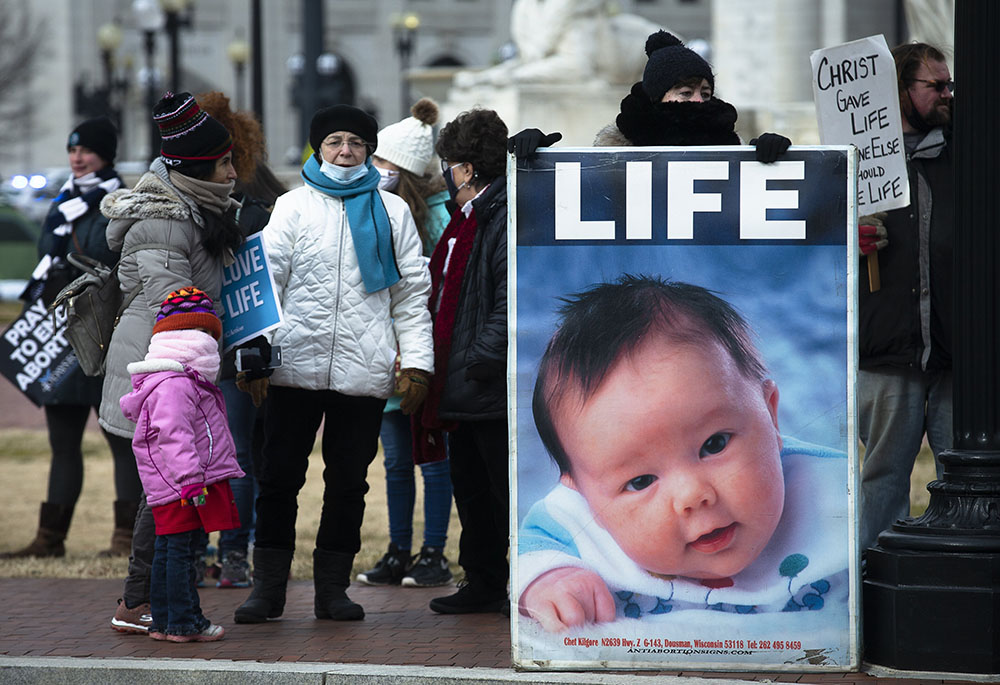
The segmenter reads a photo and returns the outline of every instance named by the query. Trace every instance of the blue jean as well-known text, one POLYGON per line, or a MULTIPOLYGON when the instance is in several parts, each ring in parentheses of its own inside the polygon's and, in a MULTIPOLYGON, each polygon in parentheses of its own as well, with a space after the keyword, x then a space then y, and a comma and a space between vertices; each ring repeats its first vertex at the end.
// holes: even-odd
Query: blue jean
POLYGON ((201 611, 196 584, 196 573, 194 565, 194 544, 200 529, 185 532, 156 536, 150 587, 150 600, 152 619, 151 632, 163 632, 176 635, 187 635, 201 632, 210 624, 201 611))
POLYGON ((910 506, 910 476, 925 433, 935 458, 938 478, 943 469, 937 458, 940 452, 952 446, 952 371, 923 372, 917 369, 881 368, 877 370, 860 370, 858 376, 859 433, 866 450, 861 476, 861 533, 860 544, 862 550, 874 545, 880 532, 889 528, 895 520, 909 516, 910 506))
MULTIPOLYGON (((385 460, 386 484, 390 539, 401 550, 411 550, 413 527, 413 516, 416 494, 410 418, 396 410, 384 413, 380 434, 385 460)), ((424 546, 441 548, 445 545, 452 501, 452 490, 449 461, 445 460, 422 464, 421 469, 424 485, 424 546)))
POLYGON ((219 385, 225 401, 229 428, 234 440, 239 466, 247 474, 242 478, 229 480, 236 504, 241 524, 240 528, 221 531, 219 539, 219 555, 222 559, 229 551, 238 551, 246 555, 254 526, 254 505, 256 494, 256 484, 252 454, 252 442, 257 411, 249 394, 238 389, 234 379, 220 380, 219 385))

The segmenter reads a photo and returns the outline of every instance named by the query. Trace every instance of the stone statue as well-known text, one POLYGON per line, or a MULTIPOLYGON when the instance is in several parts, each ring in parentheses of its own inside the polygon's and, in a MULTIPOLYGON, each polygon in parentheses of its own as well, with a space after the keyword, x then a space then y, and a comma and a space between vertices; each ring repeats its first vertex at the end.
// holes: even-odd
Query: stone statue
POLYGON ((637 15, 611 12, 604 0, 514 0, 511 19, 511 35, 518 48, 517 57, 482 71, 461 71, 455 75, 454 85, 459 88, 468 88, 479 85, 502 86, 513 84, 545 84, 578 83, 595 80, 613 84, 630 84, 639 79, 646 61, 643 48, 646 37, 661 27, 637 15))

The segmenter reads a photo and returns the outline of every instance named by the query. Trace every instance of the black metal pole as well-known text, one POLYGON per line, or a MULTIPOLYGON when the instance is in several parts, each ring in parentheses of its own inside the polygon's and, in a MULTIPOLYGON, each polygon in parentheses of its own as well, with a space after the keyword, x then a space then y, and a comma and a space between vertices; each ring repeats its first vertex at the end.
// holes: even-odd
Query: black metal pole
POLYGON ((304 62, 301 77, 301 88, 299 105, 300 115, 300 139, 303 144, 309 139, 309 127, 311 119, 317 108, 317 91, 319 84, 319 77, 317 69, 317 60, 323 51, 324 37, 324 29, 323 0, 303 0, 303 9, 304 62))
POLYGON ((251 5, 251 70, 252 108, 262 126, 264 125, 263 62, 263 54, 261 6, 261 0, 252 0, 251 5))
POLYGON ((149 119, 149 150, 148 154, 151 162, 159 154, 160 144, 160 137, 158 127, 152 118, 152 111, 157 101, 157 87, 154 68, 155 36, 155 31, 144 31, 144 44, 146 59, 146 70, 147 74, 146 87, 146 115, 149 119))
POLYGON ((180 92, 180 18, 178 12, 169 10, 166 14, 166 30, 169 38, 170 60, 170 89, 175 93, 180 92))
POLYGON ((958 0, 955 15, 955 79, 964 86, 956 89, 953 146, 955 178, 953 373, 953 408, 954 448, 940 453, 944 477, 929 484, 930 504, 922 517, 896 522, 867 553, 867 573, 864 583, 864 621, 866 661, 899 669, 1000 674, 1000 375, 997 356, 1000 349, 1000 211, 1000 135, 994 118, 1000 99, 996 84, 1000 82, 1000 3, 958 0))

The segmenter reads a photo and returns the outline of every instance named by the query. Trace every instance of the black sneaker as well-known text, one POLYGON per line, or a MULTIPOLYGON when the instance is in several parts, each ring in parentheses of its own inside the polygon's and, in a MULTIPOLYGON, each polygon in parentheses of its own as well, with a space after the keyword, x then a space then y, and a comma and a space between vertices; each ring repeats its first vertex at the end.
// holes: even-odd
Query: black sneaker
POLYGON ((360 573, 356 577, 357 581, 372 586, 399 585, 410 566, 411 557, 408 550, 400 550, 394 543, 390 543, 387 553, 379 560, 373 569, 360 573))
POLYGON ((402 580, 401 584, 405 587, 433 587, 446 585, 452 581, 453 576, 449 569, 448 559, 443 555, 443 548, 423 546, 416 561, 402 580))
POLYGON ((433 599, 429 602, 430 609, 438 613, 447 614, 488 613, 501 612, 508 603, 508 598, 505 590, 498 591, 492 591, 477 585, 464 583, 459 586, 458 591, 452 595, 433 599))

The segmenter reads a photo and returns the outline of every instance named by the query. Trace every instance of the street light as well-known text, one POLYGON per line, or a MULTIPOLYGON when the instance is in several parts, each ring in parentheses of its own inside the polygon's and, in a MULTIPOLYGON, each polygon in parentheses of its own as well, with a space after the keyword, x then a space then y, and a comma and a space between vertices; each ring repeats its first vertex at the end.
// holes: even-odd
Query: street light
POLYGON ((181 90, 180 81, 180 28, 193 26, 193 18, 194 0, 159 0, 165 16, 165 29, 169 39, 170 57, 170 88, 175 94, 181 90))
POLYGON ((159 153, 160 139, 157 125, 152 119, 152 111, 157 101, 155 70, 154 60, 155 52, 155 34, 163 28, 165 21, 163 13, 157 0, 134 0, 132 7, 137 27, 144 33, 144 50, 146 59, 144 85, 146 93, 146 110, 149 123, 149 156, 151 160, 159 153))
POLYGON ((90 118, 105 115, 112 119, 120 132, 121 128, 121 107, 116 96, 120 92, 127 89, 129 83, 123 78, 115 78, 114 55, 122 40, 122 32, 117 23, 108 23, 101 26, 97 33, 97 42, 100 49, 103 69, 103 83, 88 88, 85 77, 81 76, 74 84, 74 110, 76 114, 90 118))
POLYGON ((248 43, 241 38, 235 38, 227 47, 227 56, 234 66, 235 76, 236 105, 238 110, 242 110, 244 106, 244 72, 246 64, 250 56, 250 47, 248 43))
POLYGON ((401 84, 401 118, 405 116, 409 110, 411 103, 409 75, 410 62, 415 44, 416 34, 420 24, 420 17, 415 13, 409 12, 404 14, 394 14, 391 19, 396 50, 400 58, 401 84))

